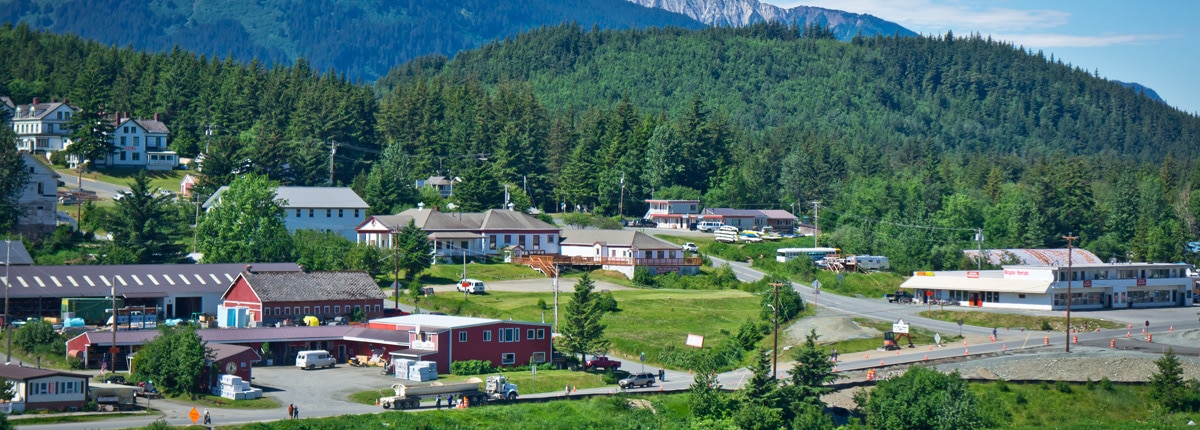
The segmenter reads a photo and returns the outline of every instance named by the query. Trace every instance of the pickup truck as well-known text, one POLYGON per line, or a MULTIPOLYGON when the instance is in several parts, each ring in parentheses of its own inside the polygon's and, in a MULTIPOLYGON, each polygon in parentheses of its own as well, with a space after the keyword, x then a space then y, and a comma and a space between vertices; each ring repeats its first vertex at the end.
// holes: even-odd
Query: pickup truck
POLYGON ((591 359, 586 361, 584 365, 585 370, 596 369, 615 370, 621 367, 621 362, 619 361, 612 360, 605 356, 596 356, 591 359))

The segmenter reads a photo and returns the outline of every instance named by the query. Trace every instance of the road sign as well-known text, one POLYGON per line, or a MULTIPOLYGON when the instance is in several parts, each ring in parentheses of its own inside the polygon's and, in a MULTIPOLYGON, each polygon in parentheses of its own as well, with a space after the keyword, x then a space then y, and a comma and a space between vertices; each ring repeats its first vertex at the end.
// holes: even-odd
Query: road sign
POLYGON ((940 333, 935 333, 934 337, 935 343, 935 344, 939 345, 941 344, 941 340, 940 333))
POLYGON ((194 426, 200 418, 200 414, 198 410, 194 407, 190 410, 188 416, 191 420, 194 426))
POLYGON ((815 289, 819 289, 821 286, 822 285, 820 281, 818 280, 814 280, 811 285, 815 289))

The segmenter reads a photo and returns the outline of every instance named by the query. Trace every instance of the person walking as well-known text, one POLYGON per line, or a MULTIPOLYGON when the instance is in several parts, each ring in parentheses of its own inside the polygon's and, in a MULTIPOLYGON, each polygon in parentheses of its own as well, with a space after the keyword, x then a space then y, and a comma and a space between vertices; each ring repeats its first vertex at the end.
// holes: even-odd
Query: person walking
POLYGON ((439 410, 441 409, 442 405, 442 396, 440 395, 438 395, 436 399, 436 409, 439 410))
POLYGON ((293 419, 298 419, 299 415, 299 407, 298 405, 293 407, 293 419))
POLYGON ((289 404, 288 408, 287 409, 288 418, 290 419, 294 418, 294 404, 289 404))
POLYGON ((203 419, 203 424, 206 425, 210 425, 211 423, 211 418, 208 410, 206 409, 204 410, 203 419))
POLYGON ((569 397, 570 393, 570 385, 566 385, 564 389, 565 394, 564 395, 569 397))

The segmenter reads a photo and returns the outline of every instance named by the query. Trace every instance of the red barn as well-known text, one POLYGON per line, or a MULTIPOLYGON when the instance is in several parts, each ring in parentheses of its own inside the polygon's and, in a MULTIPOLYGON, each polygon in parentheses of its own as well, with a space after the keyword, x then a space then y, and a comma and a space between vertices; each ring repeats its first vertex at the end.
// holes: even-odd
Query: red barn
POLYGON ((249 308, 250 315, 249 320, 258 325, 270 325, 287 320, 299 323, 304 316, 315 316, 323 320, 339 316, 350 316, 355 309, 362 309, 366 318, 381 317, 383 301, 386 296, 370 275, 365 272, 337 271, 327 272, 265 272, 243 271, 222 296, 222 305, 227 308, 240 307, 249 308))
POLYGON ((408 348, 392 352, 393 356, 418 360, 436 361, 438 373, 449 373, 451 363, 455 361, 474 360, 486 360, 497 366, 516 366, 547 362, 552 356, 551 325, 542 323, 442 315, 416 314, 369 321, 369 328, 397 330, 407 332, 409 336, 408 348))
POLYGON ((202 372, 201 380, 206 382, 202 388, 206 391, 217 384, 217 377, 221 374, 228 374, 237 376, 246 381, 252 381, 252 364, 261 361, 261 355, 253 348, 241 345, 209 343, 205 345, 211 352, 206 358, 206 365, 202 372))

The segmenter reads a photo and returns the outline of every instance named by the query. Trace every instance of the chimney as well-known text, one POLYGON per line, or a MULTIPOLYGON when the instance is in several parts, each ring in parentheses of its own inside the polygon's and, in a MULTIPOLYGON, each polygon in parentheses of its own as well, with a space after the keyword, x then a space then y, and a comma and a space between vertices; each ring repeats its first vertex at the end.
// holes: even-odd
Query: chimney
POLYGON ((298 265, 299 268, 301 272, 306 273, 307 273, 305 267, 302 265, 298 265))
POLYGON ((159 121, 159 113, 155 112, 157 113, 154 113, 154 117, 152 118, 156 121, 159 121))
POLYGON ((252 265, 245 265, 244 267, 244 271, 245 271, 248 273, 254 273, 252 270, 252 265))
POLYGON ((39 101, 40 100, 36 97, 35 96, 32 100, 32 104, 35 105, 37 105, 39 101))

